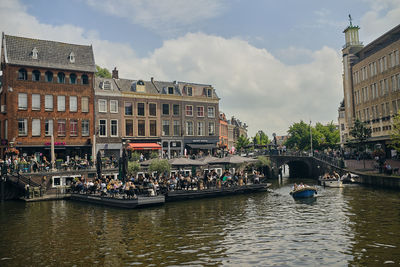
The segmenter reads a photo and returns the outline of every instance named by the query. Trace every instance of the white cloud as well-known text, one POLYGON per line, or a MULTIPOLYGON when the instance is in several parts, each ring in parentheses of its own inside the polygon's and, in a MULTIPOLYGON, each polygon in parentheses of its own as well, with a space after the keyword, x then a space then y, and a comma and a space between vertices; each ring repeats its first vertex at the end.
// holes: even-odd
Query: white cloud
POLYGON ((400 18, 400 0, 365 0, 372 7, 367 13, 363 15, 360 21, 360 38, 364 40, 366 44, 372 41, 399 24, 400 18))
POLYGON ((133 24, 137 24, 154 31, 162 35, 177 31, 181 26, 189 26, 192 24, 218 16, 225 9, 224 0, 138 0, 87 0, 87 3, 92 7, 111 15, 127 19, 133 24))
POLYGON ((24 8, 14 1, 0 3, 0 28, 9 34, 84 44, 92 43, 94 48, 96 63, 109 68, 118 67, 121 77, 149 79, 152 75, 158 80, 178 80, 212 84, 221 98, 220 107, 229 117, 233 115, 248 124, 251 136, 260 128, 270 135, 274 132, 284 135, 289 125, 300 120, 327 121, 336 120, 337 108, 342 97, 341 70, 341 59, 337 51, 327 47, 317 51, 306 51, 310 58, 309 63, 300 65, 285 65, 266 50, 257 48, 238 38, 229 39, 200 33, 190 33, 178 38, 166 41, 148 57, 138 58, 133 49, 127 44, 117 43, 99 39, 97 33, 93 31, 89 32, 71 25, 54 26, 40 23, 36 18, 27 14, 24 8))

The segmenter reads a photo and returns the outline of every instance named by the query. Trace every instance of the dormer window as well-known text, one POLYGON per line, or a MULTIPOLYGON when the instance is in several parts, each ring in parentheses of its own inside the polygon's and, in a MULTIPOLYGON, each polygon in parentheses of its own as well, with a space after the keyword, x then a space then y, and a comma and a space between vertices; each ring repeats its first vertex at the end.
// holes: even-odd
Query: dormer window
POLYGON ((32 57, 32 59, 37 59, 38 57, 38 51, 36 47, 34 47, 31 53, 32 57))
POLYGON ((100 83, 100 88, 104 90, 110 90, 112 89, 110 81, 105 81, 100 83))
POLYGON ((168 94, 174 94, 174 88, 172 87, 168 87, 168 94))
POLYGON ((206 90, 206 96, 211 98, 212 96, 212 90, 213 89, 209 88, 204 89, 206 90))
POLYGON ((193 94, 192 87, 186 86, 186 93, 188 96, 192 96, 193 94))
POLYGON ((140 79, 137 83, 137 85, 144 85, 144 82, 141 80, 140 79))
POLYGON ((68 57, 69 62, 71 63, 75 63, 75 56, 74 52, 71 52, 68 57))

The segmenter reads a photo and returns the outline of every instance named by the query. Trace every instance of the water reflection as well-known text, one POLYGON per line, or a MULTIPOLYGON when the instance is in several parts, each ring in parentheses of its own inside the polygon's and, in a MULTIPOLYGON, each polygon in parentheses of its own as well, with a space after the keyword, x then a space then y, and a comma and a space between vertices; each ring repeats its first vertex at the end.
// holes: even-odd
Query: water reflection
POLYGON ((103 265, 108 266, 133 265, 151 266, 198 265, 249 265, 254 266, 277 265, 365 265, 400 264, 400 241, 397 237, 400 232, 399 192, 359 187, 348 187, 340 189, 318 187, 318 197, 295 201, 289 194, 293 182, 316 183, 311 180, 283 180, 281 184, 275 183, 271 192, 248 195, 172 203, 160 207, 138 210, 116 209, 67 201, 62 201, 35 203, 7 202, 0 205, 0 266, 53 266, 61 264, 69 266, 103 265))

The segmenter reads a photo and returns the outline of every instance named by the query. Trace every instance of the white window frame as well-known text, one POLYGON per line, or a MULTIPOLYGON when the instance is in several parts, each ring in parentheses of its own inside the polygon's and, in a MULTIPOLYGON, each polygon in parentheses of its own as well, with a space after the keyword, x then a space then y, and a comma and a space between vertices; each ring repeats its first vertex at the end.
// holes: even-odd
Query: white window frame
POLYGON ((53 119, 46 119, 45 122, 45 136, 49 136, 53 135, 54 128, 53 119), (48 128, 47 132, 46 129, 46 128, 48 128))
POLYGON ((90 134, 90 121, 88 120, 82 120, 81 125, 81 135, 84 136, 89 136, 90 134), (86 129, 86 125, 84 127, 84 124, 88 124, 87 125, 87 132, 86 129))
POLYGON ((118 100, 110 100, 110 113, 118 113, 118 100))
POLYGON ((65 102, 65 96, 61 95, 59 96, 57 96, 57 111, 61 112, 66 111, 65 102))
POLYGON ((198 121, 197 124, 197 135, 200 136, 204 136, 204 121, 198 121), (201 128, 200 126, 201 124, 201 128))
POLYGON ((208 122, 208 136, 214 136, 215 134, 215 122, 208 122), (212 131, 209 130, 213 129, 212 130, 212 131), (212 124, 212 128, 211 126, 212 124))
POLYGON ((18 136, 27 136, 28 129, 27 125, 28 127, 27 123, 27 119, 18 119, 18 136), (23 133, 22 131, 20 131, 19 123, 22 122, 23 122, 24 127, 23 131, 24 129, 23 133))
POLYGON ((70 112, 77 112, 78 110, 78 97, 76 96, 70 96, 69 99, 69 106, 70 112))
POLYGON ((32 94, 32 110, 40 110, 41 108, 41 101, 40 96, 42 95, 38 94, 32 94))
POLYGON ((185 126, 185 131, 187 136, 193 136, 194 134, 194 127, 193 123, 194 125, 193 121, 186 121, 185 126), (190 135, 189 132, 189 123, 191 123, 192 127, 192 131, 190 135))
POLYGON ((207 114, 208 118, 215 118, 215 107, 213 106, 208 106, 207 109, 207 114), (212 114, 210 117, 210 110, 212 110, 212 114))
POLYGON ((185 116, 193 117, 193 105, 185 105, 185 116), (188 113, 188 107, 191 107, 191 115, 188 115, 187 111, 188 113))
POLYGON ((45 111, 53 111, 54 107, 53 103, 54 99, 53 95, 45 95, 45 111))
POLYGON ((170 121, 168 120, 162 120, 162 136, 169 136, 171 135, 170 126, 170 121), (166 126, 168 126, 168 134, 165 133, 164 128, 166 126))
POLYGON ((81 97, 81 112, 84 113, 88 113, 89 111, 89 97, 83 96, 85 97, 81 97))
POLYGON ((99 112, 104 113, 108 112, 107 111, 107 100, 105 99, 99 99, 98 102, 98 107, 99 112))
POLYGON ((41 135, 41 120, 39 119, 32 119, 32 137, 40 137, 41 135))
POLYGON ((21 110, 27 110, 28 104, 28 97, 27 93, 18 93, 18 109, 21 110))
POLYGON ((105 119, 99 119, 99 125, 98 123, 99 127, 99 137, 107 137, 107 120, 105 119), (104 121, 105 123, 104 127, 105 131, 105 132, 104 136, 102 133, 101 135, 101 122, 104 121))
POLYGON ((196 109, 197 117, 204 117, 205 115, 204 109, 205 111, 204 106, 197 106, 196 109), (201 115, 203 116, 199 115, 199 109, 201 109, 202 107, 202 111, 203 115, 201 115))
POLYGON ((118 137, 118 120, 114 119, 111 119, 110 122, 110 136, 113 137, 118 137), (116 122, 115 126, 116 126, 115 132, 117 133, 113 134, 113 122, 116 122))
POLYGON ((78 127, 79 121, 76 119, 70 119, 69 124, 69 135, 73 137, 74 137, 78 136, 79 132, 79 125, 78 127), (76 122, 76 131, 74 134, 72 131, 72 122, 76 122))

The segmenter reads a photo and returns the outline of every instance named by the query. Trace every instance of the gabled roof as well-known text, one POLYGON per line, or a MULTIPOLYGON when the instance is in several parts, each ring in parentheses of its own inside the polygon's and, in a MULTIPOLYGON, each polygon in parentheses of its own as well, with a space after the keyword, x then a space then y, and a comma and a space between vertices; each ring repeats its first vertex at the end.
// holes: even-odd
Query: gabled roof
POLYGON ((217 95, 215 90, 212 85, 208 84, 202 84, 187 82, 180 82, 182 81, 178 82, 178 86, 179 90, 183 93, 181 94, 184 95, 186 94, 184 88, 187 86, 192 87, 192 95, 196 97, 197 96, 206 96, 204 89, 206 88, 210 88, 213 90, 213 94, 212 98, 218 98, 218 95, 217 95))
POLYGON ((3 39, 2 41, 4 46, 6 63, 24 66, 51 68, 90 72, 96 72, 93 50, 92 46, 71 44, 53 41, 35 39, 6 35, 3 34, 3 39), (37 53, 37 60, 33 55, 36 49, 37 53), (74 57, 72 61, 70 58, 71 52, 74 57))
POLYGON ((158 88, 155 88, 151 81, 136 80, 124 79, 115 79, 115 82, 120 90, 126 92, 136 92, 136 85, 138 81, 143 81, 145 86, 145 92, 143 92, 141 93, 157 94, 159 93, 157 89, 158 88))
POLYGON ((115 79, 109 78, 95 77, 94 82, 94 89, 96 90, 108 92, 119 92, 119 89, 117 85, 116 84, 115 79), (104 89, 104 85, 102 85, 106 82, 108 82, 110 85, 110 89, 104 89))
POLYGON ((153 81, 153 82, 155 86, 161 94, 169 94, 168 92, 168 88, 170 87, 174 88, 173 93, 173 95, 181 95, 181 92, 177 86, 176 83, 172 82, 158 81, 153 81))

